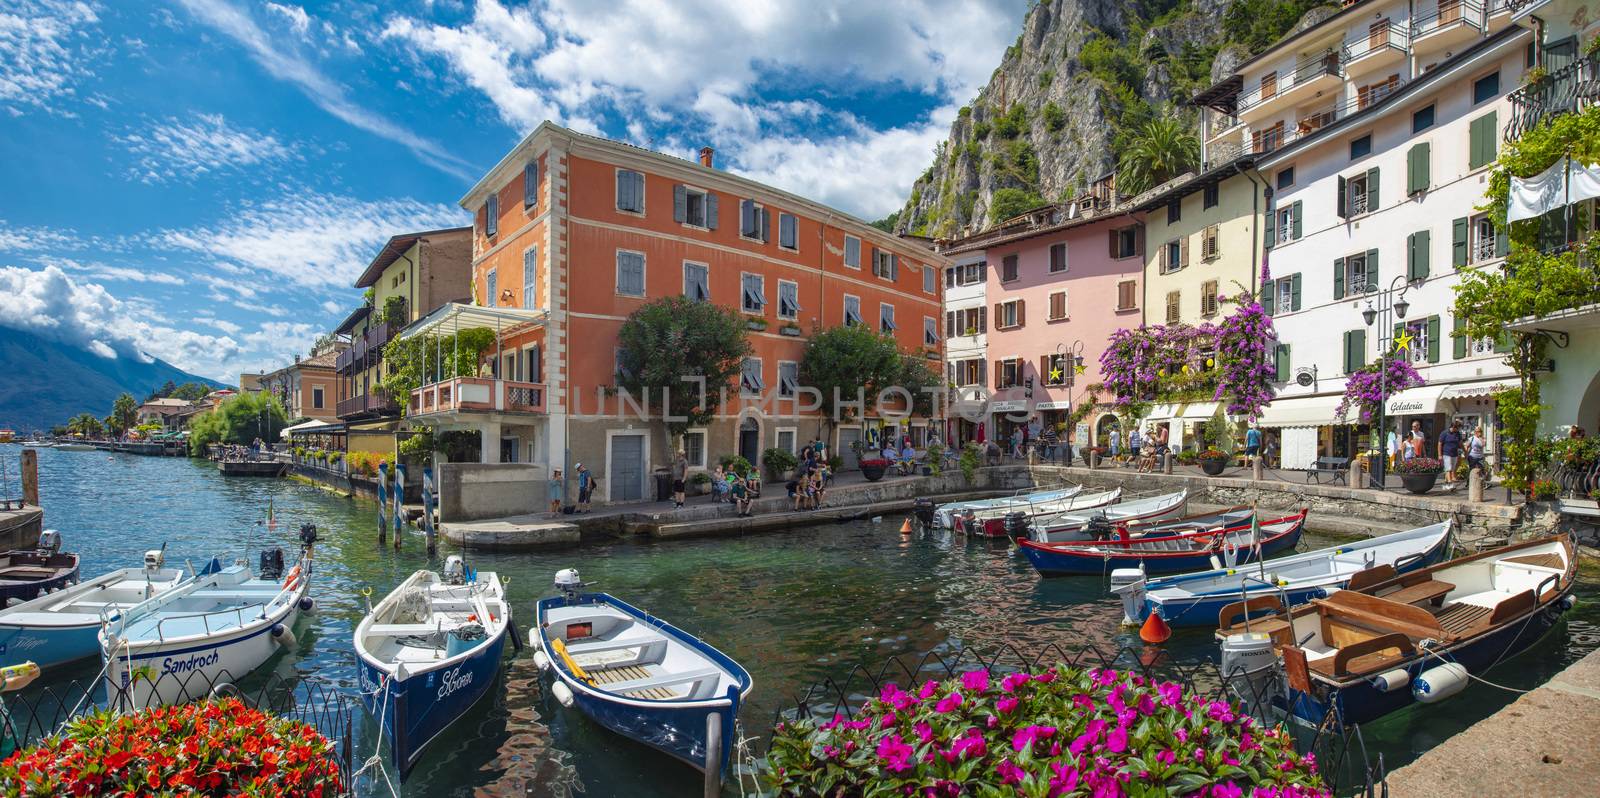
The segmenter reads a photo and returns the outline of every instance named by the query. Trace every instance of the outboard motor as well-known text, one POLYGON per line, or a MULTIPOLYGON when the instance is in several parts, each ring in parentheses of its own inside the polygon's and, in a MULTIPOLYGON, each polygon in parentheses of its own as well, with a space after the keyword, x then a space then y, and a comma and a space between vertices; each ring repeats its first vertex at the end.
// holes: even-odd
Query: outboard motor
POLYGON ((577 570, 569 568, 558 571, 555 577, 554 586, 566 599, 570 603, 575 603, 581 594, 584 585, 577 570))
POLYGON ((1013 538, 1028 538, 1028 519, 1027 514, 1021 511, 1014 511, 1006 514, 1004 518, 1004 527, 1006 535, 1013 538))
POLYGON ((316 525, 309 523, 301 525, 299 532, 299 538, 305 548, 309 548, 318 540, 318 531, 316 525))
POLYGON ((261 551, 259 557, 258 575, 260 579, 271 581, 279 579, 283 575, 285 559, 282 547, 272 547, 274 548, 261 551))
POLYGON ((148 550, 144 555, 144 568, 147 573, 154 573, 160 571, 164 566, 164 552, 160 549, 148 550))
POLYGON ((1120 568, 1112 570, 1110 577, 1110 591, 1120 596, 1124 613, 1123 626, 1137 626, 1141 624, 1144 613, 1146 578, 1144 572, 1137 568, 1120 568))
POLYGON ((920 497, 914 500, 913 513, 923 527, 932 527, 935 519, 935 505, 930 499, 920 497))
POLYGON ((60 533, 55 530, 44 530, 39 536, 36 548, 39 552, 46 554, 54 554, 59 552, 61 547, 61 542, 60 533))
POLYGON ((1256 631, 1229 635, 1221 644, 1221 670, 1225 682, 1233 693, 1238 697, 1246 712, 1259 716, 1279 691, 1282 680, 1278 678, 1279 663, 1270 635, 1256 631))
POLYGON ((1094 515, 1085 523, 1084 531, 1092 540, 1105 540, 1110 538, 1114 530, 1113 525, 1109 519, 1103 515, 1094 515))
POLYGON ((445 582, 450 585, 464 585, 466 581, 466 572, 463 559, 457 555, 449 555, 446 560, 443 575, 445 582))

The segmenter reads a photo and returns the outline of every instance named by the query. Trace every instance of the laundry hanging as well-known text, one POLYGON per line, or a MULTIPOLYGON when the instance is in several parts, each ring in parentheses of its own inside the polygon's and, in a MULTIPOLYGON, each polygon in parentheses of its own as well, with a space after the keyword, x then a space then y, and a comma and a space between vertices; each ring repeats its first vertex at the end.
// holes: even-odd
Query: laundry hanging
POLYGON ((1600 164, 1586 165, 1566 157, 1532 178, 1511 178, 1507 217, 1508 222, 1536 218, 1566 205, 1586 199, 1600 197, 1600 164))

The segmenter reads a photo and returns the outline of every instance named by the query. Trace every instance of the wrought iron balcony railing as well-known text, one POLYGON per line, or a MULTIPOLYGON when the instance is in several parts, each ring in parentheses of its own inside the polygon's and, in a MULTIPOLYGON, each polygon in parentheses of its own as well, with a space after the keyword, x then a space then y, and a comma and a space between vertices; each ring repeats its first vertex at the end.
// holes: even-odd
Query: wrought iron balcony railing
POLYGON ((1567 113, 1578 113, 1600 102, 1600 54, 1582 57, 1512 92, 1508 97, 1511 107, 1510 118, 1502 133, 1507 142, 1514 141, 1548 119, 1567 113))

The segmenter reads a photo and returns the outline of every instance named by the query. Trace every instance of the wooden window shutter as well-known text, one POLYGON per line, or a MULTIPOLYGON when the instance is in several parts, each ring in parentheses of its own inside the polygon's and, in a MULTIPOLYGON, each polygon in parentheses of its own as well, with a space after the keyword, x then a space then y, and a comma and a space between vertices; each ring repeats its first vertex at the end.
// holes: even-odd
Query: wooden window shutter
POLYGON ((1179 238, 1179 262, 1180 268, 1188 267, 1189 263, 1189 236, 1186 235, 1179 238))
MULTIPOLYGON (((1369 248, 1366 252, 1365 269, 1365 277, 1368 286, 1378 282, 1379 268, 1379 250, 1369 248)), ((1367 290, 1367 286, 1351 286, 1349 290, 1353 293, 1363 293, 1367 290)))
POLYGON ((1275 315, 1277 310, 1275 304, 1276 304, 1277 284, 1275 281, 1269 281, 1264 285, 1260 294, 1260 303, 1264 312, 1270 316, 1275 315))
POLYGON ((1276 231, 1277 213, 1275 209, 1269 209, 1266 215, 1264 227, 1263 244, 1265 249, 1270 249, 1274 247, 1276 243, 1276 231))
POLYGON ((673 207, 674 221, 681 223, 685 222, 687 218, 687 189, 683 184, 674 185, 674 202, 673 207))
POLYGON ((1464 267, 1468 261, 1468 248, 1469 218, 1461 217, 1454 220, 1452 224, 1452 264, 1457 267, 1464 267))
POLYGON ((536 206, 537 194, 538 166, 536 162, 530 162, 525 165, 524 174, 524 206, 531 207, 536 206))
POLYGON ((497 235, 498 223, 498 198, 496 194, 490 194, 485 203, 485 213, 486 217, 485 228, 485 233, 487 237, 493 237, 497 235))
POLYGON ((993 364, 994 370, 994 384, 997 389, 1006 387, 1003 372, 1004 362, 1000 360, 996 360, 993 364))
POLYGON ((1463 333, 1465 326, 1465 320, 1460 316, 1453 316, 1452 353, 1454 359, 1463 359, 1467 356, 1469 341, 1463 333))
POLYGON ((1336 209, 1337 213, 1340 218, 1348 218, 1349 214, 1349 205, 1347 193, 1347 179, 1340 175, 1337 179, 1337 198, 1336 209))
POLYGON ((1276 344, 1275 351, 1275 372, 1274 376, 1277 381, 1287 381, 1289 377, 1291 365, 1290 356, 1290 344, 1276 344))
POLYGON ((946 338, 954 337, 958 334, 956 331, 956 311, 946 311, 946 338))
POLYGON ((976 378, 977 384, 981 387, 987 387, 988 368, 984 358, 979 358, 977 361, 976 378))
POLYGON ((1409 239, 1410 249, 1408 265, 1408 280, 1426 279, 1430 272, 1431 231, 1423 230, 1411 235, 1409 239))
POLYGON ((1025 326, 1025 300, 1019 299, 1015 301, 1017 305, 1016 316, 1017 327, 1021 327, 1025 326))
POLYGON ((1134 254, 1141 257, 1144 253, 1145 233, 1144 224, 1137 224, 1134 226, 1135 236, 1135 250, 1134 254))
POLYGON ((1379 169, 1375 167, 1368 170, 1366 176, 1366 181, 1367 213, 1375 213, 1379 208, 1379 169))
POLYGON ((1118 246, 1119 240, 1118 229, 1112 229, 1108 231, 1109 245, 1109 256, 1113 259, 1117 259, 1120 254, 1118 246))
POLYGON ((1180 292, 1176 291, 1167 293, 1166 322, 1169 324, 1177 323, 1180 317, 1180 292))
POLYGON ((1290 280, 1291 286, 1291 311, 1299 311, 1301 308, 1302 285, 1301 274, 1297 272, 1291 276, 1290 280))
POLYGON ((1334 273, 1333 278, 1333 295, 1335 300, 1342 299, 1345 295, 1345 258, 1341 257, 1335 259, 1333 269, 1334 273))
POLYGON ((1427 357, 1429 363, 1438 363, 1440 359, 1440 317, 1434 316, 1427 320, 1427 357))
POLYGON ((978 323, 977 327, 979 335, 987 333, 987 306, 980 306, 978 309, 978 323))
POLYGON ((709 192, 704 196, 705 218, 705 224, 708 230, 717 230, 719 223, 719 198, 717 194, 713 192, 709 192))
POLYGON ((1302 235, 1302 201, 1296 200, 1291 207, 1291 239, 1298 240, 1302 235))
POLYGON ((1412 147, 1408 152, 1408 194, 1415 194, 1427 191, 1431 184, 1431 146, 1429 142, 1421 142, 1412 147))

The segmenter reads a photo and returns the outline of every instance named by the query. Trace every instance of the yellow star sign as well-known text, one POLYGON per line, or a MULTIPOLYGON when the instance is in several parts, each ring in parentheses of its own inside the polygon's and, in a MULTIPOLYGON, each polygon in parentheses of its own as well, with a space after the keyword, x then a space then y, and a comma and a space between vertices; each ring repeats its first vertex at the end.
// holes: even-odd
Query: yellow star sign
POLYGON ((1410 330, 1405 330, 1396 336, 1394 343, 1396 351, 1403 350, 1408 350, 1414 339, 1414 337, 1410 330))
POLYGON ((1053 383, 1060 382, 1063 376, 1063 371, 1059 367, 1051 369, 1050 374, 1050 379, 1053 383))
POLYGON ((1085 373, 1086 367, 1081 363, 1075 364, 1075 373, 1081 375, 1085 373))

